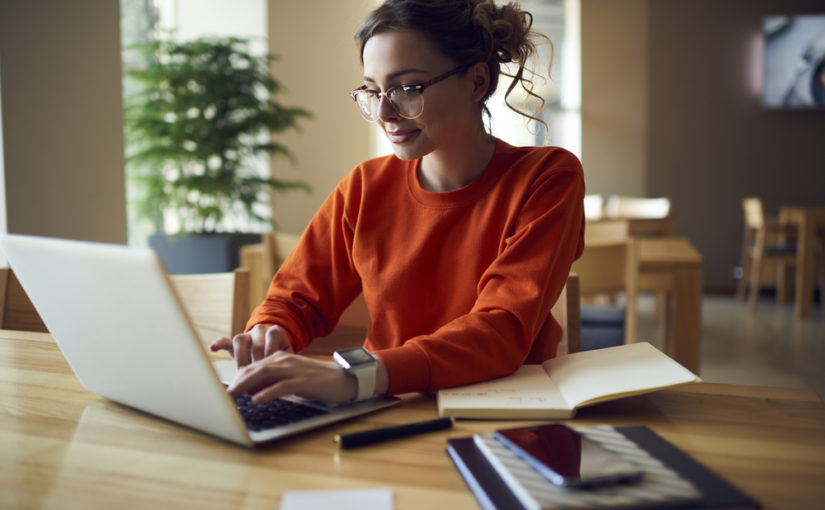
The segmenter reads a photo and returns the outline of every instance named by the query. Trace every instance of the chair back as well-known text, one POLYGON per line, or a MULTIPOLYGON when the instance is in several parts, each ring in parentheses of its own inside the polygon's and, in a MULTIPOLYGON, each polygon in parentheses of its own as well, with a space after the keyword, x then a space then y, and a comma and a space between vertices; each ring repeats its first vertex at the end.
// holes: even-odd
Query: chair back
POLYGON ((605 220, 596 222, 588 222, 585 227, 585 246, 592 243, 597 243, 617 241, 622 242, 627 240, 631 237, 630 222, 627 220, 605 220))
POLYGON ((172 275, 170 278, 187 313, 190 318, 203 345, 207 346, 222 337, 231 337, 244 331, 249 315, 249 297, 250 273, 248 268, 239 268, 229 273, 194 274, 172 275))
POLYGON ((612 195, 608 197, 605 206, 605 215, 610 218, 634 218, 645 219, 668 218, 671 214, 671 202, 669 198, 665 197, 653 198, 633 197, 617 195, 612 195))
POLYGON ((581 331, 580 308, 579 279, 578 275, 571 273, 568 277, 565 285, 557 301, 550 310, 553 317, 559 324, 562 328, 562 338, 557 349, 556 357, 569 353, 577 352, 581 350, 581 331))
POLYGON ((754 230, 759 230, 765 228, 765 218, 763 204, 760 198, 756 197, 746 197, 748 198, 743 198, 742 203, 746 228, 754 230))
POLYGON ((0 268, 0 329, 4 329, 41 332, 48 332, 47 328, 10 267, 0 268))
POLYGON ((637 335, 639 282, 638 255, 638 242, 632 238, 628 239, 586 243, 581 257, 574 262, 571 271, 579 275, 579 291, 581 297, 587 297, 622 293, 626 296, 625 315, 625 342, 634 342, 637 335))

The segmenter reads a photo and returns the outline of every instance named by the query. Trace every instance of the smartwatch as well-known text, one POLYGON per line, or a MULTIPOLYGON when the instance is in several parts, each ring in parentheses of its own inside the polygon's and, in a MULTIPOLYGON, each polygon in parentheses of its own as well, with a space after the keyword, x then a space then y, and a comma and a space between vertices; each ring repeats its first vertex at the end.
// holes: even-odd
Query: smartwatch
POLYGON ((354 401, 360 401, 372 398, 375 390, 375 380, 377 365, 377 361, 373 355, 364 348, 360 346, 333 352, 333 357, 338 364, 349 374, 355 377, 357 384, 357 394, 354 401))

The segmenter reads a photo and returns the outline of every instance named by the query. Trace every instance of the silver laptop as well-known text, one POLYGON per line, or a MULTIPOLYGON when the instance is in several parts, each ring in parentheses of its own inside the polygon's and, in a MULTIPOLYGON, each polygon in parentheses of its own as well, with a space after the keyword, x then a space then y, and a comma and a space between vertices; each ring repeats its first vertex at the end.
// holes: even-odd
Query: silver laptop
POLYGON ((228 394, 198 337, 160 261, 152 250, 105 244, 16 235, 2 235, 0 245, 12 268, 77 377, 87 390, 123 404, 224 439, 247 446, 282 438, 397 404, 397 398, 379 398, 357 403, 329 405, 293 397, 282 399, 257 412, 266 418, 256 421, 242 416, 242 408, 255 405, 248 402, 234 401, 228 394))

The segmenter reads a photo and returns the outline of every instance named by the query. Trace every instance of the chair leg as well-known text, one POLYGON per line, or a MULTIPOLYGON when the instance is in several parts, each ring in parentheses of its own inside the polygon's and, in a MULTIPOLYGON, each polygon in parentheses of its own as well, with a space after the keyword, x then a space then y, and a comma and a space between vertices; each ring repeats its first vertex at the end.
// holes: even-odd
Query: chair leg
POLYGON ((749 283, 750 289, 750 293, 748 303, 748 307, 751 312, 756 312, 757 304, 760 290, 761 268, 761 257, 754 257, 750 265, 749 283))
POLYGON ((746 295, 751 266, 751 257, 746 255, 743 258, 741 267, 742 273, 740 278, 737 284, 737 291, 736 295, 739 302, 744 302, 746 295))
POLYGON ((825 315, 825 231, 820 230, 819 234, 816 238, 817 242, 815 246, 815 251, 818 251, 818 256, 815 262, 815 271, 818 277, 820 304, 824 317, 825 315))

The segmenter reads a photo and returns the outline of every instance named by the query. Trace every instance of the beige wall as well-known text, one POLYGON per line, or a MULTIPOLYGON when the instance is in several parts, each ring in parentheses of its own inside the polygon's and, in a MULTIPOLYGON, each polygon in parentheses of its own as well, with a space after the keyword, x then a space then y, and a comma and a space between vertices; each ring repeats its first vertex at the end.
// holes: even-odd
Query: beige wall
POLYGON ((647 193, 647 85, 648 59, 647 55, 648 33, 647 21, 649 0, 582 0, 582 162, 584 167, 587 192, 606 195, 613 193, 644 197, 647 193))
POLYGON ((322 202, 335 186, 353 167, 373 154, 373 127, 361 118, 347 93, 361 83, 362 69, 353 36, 365 16, 375 4, 375 0, 308 0, 289 2, 270 0, 268 4, 270 52, 282 56, 272 67, 274 75, 286 88, 276 99, 286 105, 303 107, 311 111, 315 118, 302 122, 302 132, 278 135, 278 140, 284 143, 295 155, 297 162, 294 166, 282 158, 273 160, 273 173, 277 178, 305 180, 313 186, 313 192, 309 195, 301 191, 291 191, 285 194, 276 194, 274 212, 279 229, 291 233, 301 233, 322 202))
POLYGON ((2 166, 5 176, 5 203, 8 231, 12 232, 122 243, 126 241, 119 20, 118 2, 105 0, 75 0, 68 2, 41 0, 0 0, 0 67, 4 160, 2 166))
POLYGON ((825 136, 825 111, 766 111, 761 105, 758 83, 760 77, 762 16, 770 14, 825 12, 825 3, 815 0, 582 0, 583 94, 583 160, 590 190, 605 193, 636 189, 649 196, 665 195, 673 198, 677 234, 688 237, 705 257, 705 288, 711 290, 731 290, 735 284, 730 271, 739 262, 742 231, 741 197, 752 195, 762 196, 769 211, 775 212, 782 203, 825 203, 825 158, 822 154, 822 142, 825 136), (640 50, 639 38, 646 39, 640 50))

